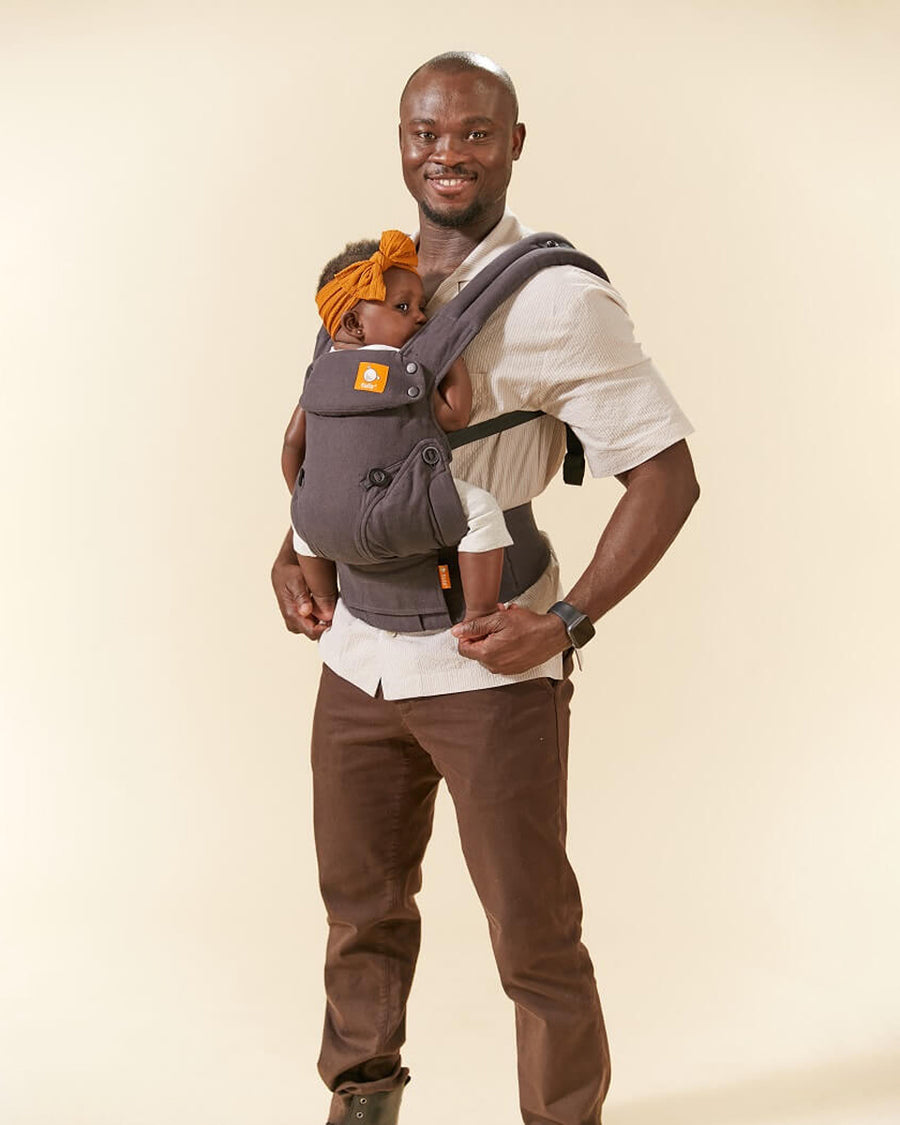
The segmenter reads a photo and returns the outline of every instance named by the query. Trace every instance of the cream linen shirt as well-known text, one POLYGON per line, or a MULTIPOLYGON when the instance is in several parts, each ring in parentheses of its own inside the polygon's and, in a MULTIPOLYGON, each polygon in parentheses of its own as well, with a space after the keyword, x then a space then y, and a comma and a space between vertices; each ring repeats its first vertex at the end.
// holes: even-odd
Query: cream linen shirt
MULTIPOLYGON (((497 309, 464 353, 473 386, 472 423, 514 410, 544 410, 547 415, 505 432, 459 448, 453 455, 453 474, 493 494, 503 509, 519 506, 540 494, 559 469, 565 453, 565 422, 570 425, 584 444, 586 460, 594 478, 614 475, 634 467, 687 436, 693 429, 634 335, 634 329, 621 296, 607 282, 576 267, 560 266, 540 271, 497 309)), ((334 672, 374 697, 380 682, 386 700, 481 689, 544 676, 562 677, 561 655, 518 675, 498 675, 458 653, 456 639, 447 630, 402 635, 375 628, 354 617, 338 600, 333 623, 318 642, 322 659, 334 672)), ((530 232, 510 211, 435 292, 426 309, 430 315, 453 298, 480 269, 530 232)), ((539 579, 515 601, 540 613, 562 597, 557 560, 551 549, 551 563, 539 579)))

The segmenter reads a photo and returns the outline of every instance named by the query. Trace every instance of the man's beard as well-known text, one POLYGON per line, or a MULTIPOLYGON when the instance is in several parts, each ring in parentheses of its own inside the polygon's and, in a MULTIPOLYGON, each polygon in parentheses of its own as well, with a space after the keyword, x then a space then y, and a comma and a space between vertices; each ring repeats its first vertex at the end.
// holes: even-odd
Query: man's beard
POLYGON ((473 201, 465 210, 446 214, 435 210, 424 200, 421 203, 422 212, 429 221, 436 225, 446 228, 458 229, 471 225, 483 217, 485 210, 484 204, 479 200, 473 201))

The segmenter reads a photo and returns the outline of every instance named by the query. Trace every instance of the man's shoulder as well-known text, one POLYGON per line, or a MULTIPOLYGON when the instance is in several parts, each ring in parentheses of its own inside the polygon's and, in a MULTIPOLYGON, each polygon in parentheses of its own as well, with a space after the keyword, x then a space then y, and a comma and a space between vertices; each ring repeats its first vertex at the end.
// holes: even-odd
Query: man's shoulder
POLYGON ((571 318, 600 316, 612 304, 627 313, 625 303, 619 292, 608 282, 587 268, 567 264, 552 266, 539 270, 513 296, 513 301, 537 313, 571 318))
MULTIPOLYGON (((614 286, 589 269, 571 265, 556 265, 539 270, 522 287, 518 294, 539 302, 551 302, 563 306, 583 295, 597 294, 609 298, 624 309, 624 301, 614 286)), ((495 230, 497 235, 484 262, 479 264, 480 268, 502 252, 535 232, 539 229, 524 225, 513 212, 507 211, 495 230)), ((582 247, 574 246, 594 260, 599 260, 589 251, 582 247)), ((569 239, 564 231, 555 231, 562 236, 569 239)))

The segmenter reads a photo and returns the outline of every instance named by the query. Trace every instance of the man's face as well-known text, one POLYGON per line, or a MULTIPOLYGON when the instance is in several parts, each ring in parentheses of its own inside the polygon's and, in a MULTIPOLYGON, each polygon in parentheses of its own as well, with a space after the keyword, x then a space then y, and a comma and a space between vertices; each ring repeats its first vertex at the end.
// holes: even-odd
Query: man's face
POLYGON ((393 266, 384 273, 386 295, 383 301, 359 301, 353 310, 364 331, 364 344, 377 344, 401 348, 426 321, 424 297, 422 283, 419 274, 393 266))
POLYGON ((400 107, 400 147, 405 184, 427 219, 440 226, 462 228, 502 213, 513 162, 520 156, 525 134, 524 126, 515 122, 515 108, 511 96, 501 82, 488 73, 477 71, 446 72, 425 70, 415 78, 405 92, 400 107))

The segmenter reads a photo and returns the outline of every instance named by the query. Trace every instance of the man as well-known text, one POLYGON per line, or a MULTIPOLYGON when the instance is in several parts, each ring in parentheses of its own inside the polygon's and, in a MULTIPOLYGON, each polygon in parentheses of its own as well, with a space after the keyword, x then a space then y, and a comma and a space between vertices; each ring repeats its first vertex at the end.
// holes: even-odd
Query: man
MULTIPOLYGON (((515 1003, 521 1112, 526 1125, 597 1125, 609 1080, 608 1047, 590 959, 582 943, 579 890, 565 854, 565 792, 571 659, 562 655, 588 640, 597 621, 648 574, 675 537, 700 493, 684 438, 691 428, 638 344, 621 300, 611 287, 575 267, 554 267, 537 274, 491 318, 465 354, 475 389, 473 422, 514 409, 542 409, 548 416, 455 452, 460 476, 492 491, 505 510, 528 502, 544 488, 563 460, 565 420, 578 433, 594 476, 615 475, 626 488, 583 575, 560 604, 556 562, 508 609, 429 636, 392 635, 354 619, 339 601, 331 629, 308 615, 309 600, 287 536, 273 570, 273 583, 288 629, 320 640, 324 666, 313 730, 315 828, 321 883, 330 921, 326 968, 327 1011, 319 1071, 333 1092, 331 1125, 394 1125, 407 1072, 401 1065, 406 1004, 419 944, 419 918, 415 903, 437 786, 443 777, 454 802, 465 859, 486 913, 503 988, 515 1003)), ((512 82, 503 70, 483 56, 453 53, 428 61, 411 76, 400 101, 400 145, 405 183, 420 211, 419 264, 431 312, 452 298, 481 267, 527 232, 505 208, 507 185, 526 138, 512 82)))

